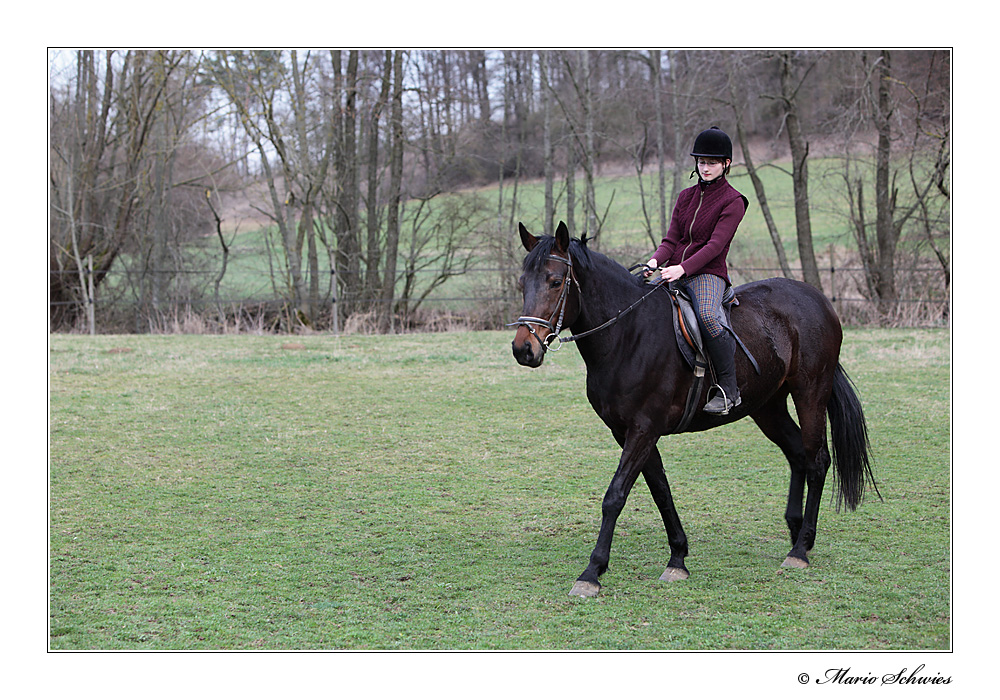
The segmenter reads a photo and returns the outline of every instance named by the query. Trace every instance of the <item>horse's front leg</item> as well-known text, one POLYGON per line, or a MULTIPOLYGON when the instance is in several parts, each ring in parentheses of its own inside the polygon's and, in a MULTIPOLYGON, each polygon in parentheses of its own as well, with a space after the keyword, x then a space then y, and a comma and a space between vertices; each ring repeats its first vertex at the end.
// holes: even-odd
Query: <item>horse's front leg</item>
POLYGON ((600 590, 599 578, 608 568, 611 545, 617 520, 625 504, 631 490, 643 468, 657 438, 644 431, 633 430, 625 440, 623 450, 617 470, 604 497, 602 505, 602 520, 596 546, 592 552, 588 566, 573 586, 570 596, 595 597, 600 590))

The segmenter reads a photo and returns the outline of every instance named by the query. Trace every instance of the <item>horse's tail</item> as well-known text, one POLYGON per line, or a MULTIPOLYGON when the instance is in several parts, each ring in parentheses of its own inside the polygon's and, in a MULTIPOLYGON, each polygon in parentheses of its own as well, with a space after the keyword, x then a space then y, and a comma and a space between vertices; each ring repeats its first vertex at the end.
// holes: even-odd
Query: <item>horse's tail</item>
POLYGON ((853 511, 862 501, 868 483, 882 499, 874 479, 870 454, 871 448, 863 410, 853 383, 838 362, 834 380, 833 390, 827 407, 831 428, 832 456, 838 480, 838 511, 843 504, 853 511))

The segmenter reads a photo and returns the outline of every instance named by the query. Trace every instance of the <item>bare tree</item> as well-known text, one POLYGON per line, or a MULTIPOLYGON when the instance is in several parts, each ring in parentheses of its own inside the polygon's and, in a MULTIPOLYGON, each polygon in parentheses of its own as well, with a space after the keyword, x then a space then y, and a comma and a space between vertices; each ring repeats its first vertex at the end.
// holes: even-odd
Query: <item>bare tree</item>
POLYGON ((486 51, 479 50, 474 52, 474 58, 471 63, 472 67, 472 77, 476 92, 479 108, 479 118, 483 123, 487 123, 491 120, 492 110, 490 100, 488 83, 489 79, 487 64, 486 51))
POLYGON ((304 282, 302 276, 301 249, 297 244, 293 218, 295 197, 292 187, 292 169, 291 155, 284 140, 284 124, 279 118, 279 91, 285 89, 285 68, 279 55, 273 52, 249 52, 245 53, 222 51, 210 65, 212 75, 239 116, 241 125, 255 147, 265 179, 270 201, 270 209, 257 208, 275 223, 283 252, 287 276, 285 285, 279 286, 277 280, 272 278, 276 290, 288 292, 288 299, 297 315, 305 300, 304 282), (278 160, 278 171, 271 161, 275 156, 278 160))
POLYGON ((549 81, 551 58, 551 51, 541 51, 538 56, 540 81, 541 99, 543 114, 543 144, 544 204, 543 231, 550 234, 555 231, 554 170, 554 149, 552 137, 553 126, 552 93, 549 81))
POLYGON ((740 93, 738 85, 747 85, 749 71, 744 63, 734 54, 727 54, 726 58, 730 101, 736 125, 736 136, 742 152, 744 164, 751 179, 772 243, 783 276, 791 278, 792 274, 780 235, 772 215, 765 188, 755 165, 744 121, 746 115, 750 110, 747 100, 740 93))
POLYGON ((896 261, 898 247, 908 227, 912 229, 913 245, 910 252, 917 255, 921 242, 927 245, 940 265, 945 294, 950 286, 950 262, 936 239, 947 237, 950 217, 950 190, 948 183, 950 165, 949 68, 946 55, 938 52, 894 52, 886 51, 857 53, 858 79, 853 100, 840 116, 845 138, 845 152, 842 176, 849 217, 864 270, 865 291, 876 301, 883 317, 894 312, 899 295, 896 261), (857 147, 870 131, 875 134, 869 161, 857 147), (871 200, 864 194, 872 188, 874 192, 874 224, 871 220, 871 200), (902 141, 907 147, 897 154, 892 144, 902 141))
POLYGON ((559 105, 567 127, 568 138, 566 142, 567 156, 566 169, 567 223, 571 230, 575 230, 574 222, 575 196, 575 170, 578 165, 582 166, 584 178, 584 202, 585 232, 592 238, 598 237, 602 223, 597 213, 595 187, 596 151, 594 106, 592 80, 591 51, 562 52, 561 71, 562 82, 557 84, 550 82, 550 88, 559 105), (571 90, 572 101, 562 94, 561 83, 565 83, 571 90))
POLYGON ((817 62, 815 56, 806 57, 807 66, 800 68, 801 58, 790 51, 778 53, 781 91, 776 98, 783 107, 783 126, 788 138, 792 159, 792 173, 794 205, 799 256, 805 282, 821 290, 822 286, 813 245, 809 199, 809 175, 808 168, 809 144, 804 135, 798 113, 798 97, 800 89, 817 62))
MULTIPOLYGON (((660 216, 660 239, 664 238, 667 234, 669 210, 666 183, 666 122, 663 103, 664 95, 662 56, 661 51, 650 51, 649 64, 653 89, 653 96, 655 119, 655 133, 658 173, 658 208, 660 216)), ((658 242, 654 237, 653 244, 657 246, 658 242)))
POLYGON ((590 238, 597 238, 600 232, 600 223, 597 215, 595 185, 595 173, 596 163, 595 140, 592 55, 590 51, 575 52, 576 61, 566 61, 567 74, 573 86, 579 108, 579 115, 574 111, 567 111, 566 115, 571 125, 571 131, 576 142, 584 177, 584 209, 585 223, 584 230, 590 238))
POLYGON ((385 51, 382 63, 381 86, 378 96, 371 105, 368 128, 367 173, 367 244, 365 297, 375 299, 382 289, 380 270, 382 260, 381 247, 381 224, 379 196, 379 184, 380 122, 382 113, 388 104, 392 83, 392 51, 385 51))
POLYGON ((93 51, 78 51, 76 56, 75 79, 60 93, 53 93, 52 112, 50 187, 51 196, 50 281, 50 322, 53 327, 74 324, 83 308, 92 314, 94 300, 88 288, 99 289, 130 239, 130 227, 139 209, 151 203, 149 170, 155 145, 153 141, 168 80, 178 61, 162 55, 160 59, 147 52, 104 53, 102 74, 99 70, 99 60, 93 51))
MULTIPOLYGON (((349 315, 362 305, 364 283, 361 268, 360 217, 360 184, 358 139, 359 51, 350 51, 345 67, 341 50, 334 50, 330 52, 333 83, 331 123, 333 128, 332 158, 336 174, 323 194, 323 208, 335 241, 331 243, 330 264, 335 273, 336 283, 333 291, 338 302, 334 310, 334 315, 349 315)), ((377 127, 374 138, 378 138, 377 127)), ((377 163, 373 170, 377 174, 377 163)))
POLYGON ((395 291, 397 260, 400 232, 400 207, 402 187, 404 139, 403 116, 403 61, 405 52, 398 50, 393 55, 393 81, 390 124, 391 128, 391 142, 389 200, 386 233, 385 262, 386 264, 382 292, 382 302, 378 325, 381 332, 388 332, 393 326, 392 308, 395 291))
MULTIPOLYGON (((318 248, 318 233, 315 218, 333 149, 336 122, 323 116, 323 100, 318 93, 317 84, 320 60, 308 52, 302 57, 294 50, 287 57, 270 51, 234 52, 222 51, 211 66, 212 74, 241 118, 241 124, 256 147, 270 197, 270 208, 263 211, 277 226, 284 258, 290 317, 296 323, 312 326, 320 310, 318 248)), ((357 223, 349 221, 351 232, 357 223)))
POLYGON ((492 212, 487 200, 475 193, 460 197, 435 197, 420 198, 406 206, 405 219, 409 225, 407 236, 407 252, 403 255, 402 288, 394 310, 404 320, 411 319, 432 293, 451 278, 466 274, 479 258, 481 252, 478 241, 486 237, 492 212))
POLYGON ((650 127, 647 120, 640 119, 642 134, 627 151, 631 157, 637 176, 636 180, 640 191, 640 203, 646 226, 646 232, 652 246, 655 247, 666 234, 668 227, 668 200, 666 188, 666 125, 663 102, 664 98, 662 55, 660 51, 652 50, 647 53, 635 52, 628 54, 646 66, 649 74, 648 82, 652 87, 652 127, 657 163, 657 194, 654 206, 648 206, 643 177, 647 158, 650 150, 649 139, 650 127), (659 223, 653 225, 654 211, 659 223))

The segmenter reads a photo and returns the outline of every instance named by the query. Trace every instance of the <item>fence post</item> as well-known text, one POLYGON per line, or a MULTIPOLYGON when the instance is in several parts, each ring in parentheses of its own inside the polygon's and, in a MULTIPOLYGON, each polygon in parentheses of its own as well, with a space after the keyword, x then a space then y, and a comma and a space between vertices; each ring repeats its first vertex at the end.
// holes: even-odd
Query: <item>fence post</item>
POLYGON ((835 255, 833 243, 829 247, 830 271, 831 278, 830 295, 831 302, 837 307, 836 282, 836 272, 834 255, 835 255))
POLYGON ((88 254, 87 261, 87 300, 86 304, 87 310, 89 333, 92 337, 96 335, 95 318, 94 282, 93 265, 93 261, 92 254, 88 254))
POLYGON ((332 318, 333 332, 335 336, 339 336, 339 314, 337 296, 337 275, 335 266, 331 266, 331 273, 332 305, 332 318))

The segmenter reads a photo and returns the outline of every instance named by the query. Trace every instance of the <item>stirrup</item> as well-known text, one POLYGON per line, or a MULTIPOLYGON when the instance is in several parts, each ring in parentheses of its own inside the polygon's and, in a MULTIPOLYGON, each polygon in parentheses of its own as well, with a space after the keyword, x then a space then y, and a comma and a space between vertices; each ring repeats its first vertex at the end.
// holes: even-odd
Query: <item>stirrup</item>
POLYGON ((741 398, 737 390, 736 396, 734 401, 730 401, 721 385, 715 384, 709 389, 719 389, 713 398, 708 401, 702 410, 707 413, 711 414, 724 416, 729 414, 730 410, 741 404, 741 398), (721 407, 717 404, 721 398, 721 407))

